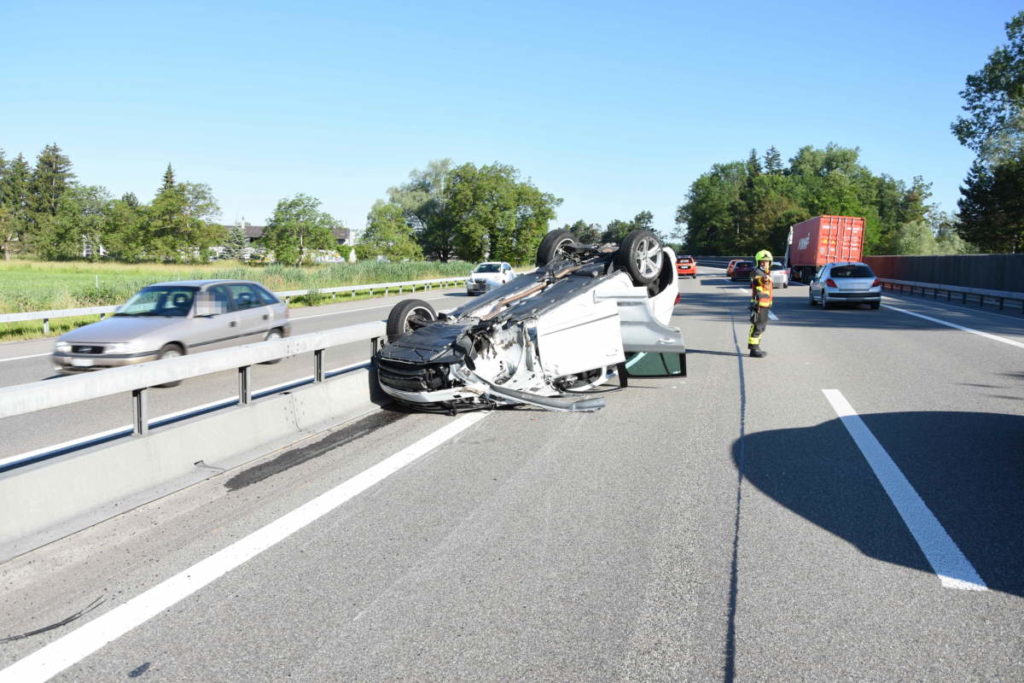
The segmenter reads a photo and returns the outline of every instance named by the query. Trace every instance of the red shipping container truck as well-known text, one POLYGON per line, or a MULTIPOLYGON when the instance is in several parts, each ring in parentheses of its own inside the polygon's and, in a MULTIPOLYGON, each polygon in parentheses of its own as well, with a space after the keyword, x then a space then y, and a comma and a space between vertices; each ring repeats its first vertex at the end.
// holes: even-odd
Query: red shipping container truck
POLYGON ((865 222, 863 218, 857 217, 825 215, 812 218, 791 226, 786 250, 785 265, 789 267, 792 279, 798 279, 803 282, 809 282, 815 272, 823 265, 835 262, 862 261, 865 222))

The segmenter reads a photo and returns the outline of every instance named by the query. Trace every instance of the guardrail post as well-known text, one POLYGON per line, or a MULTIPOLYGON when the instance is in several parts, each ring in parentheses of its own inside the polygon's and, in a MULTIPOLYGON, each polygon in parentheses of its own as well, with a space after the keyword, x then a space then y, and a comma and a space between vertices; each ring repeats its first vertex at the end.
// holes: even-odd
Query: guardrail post
POLYGON ((48 335, 50 333, 49 318, 44 318, 43 321, 43 331, 44 335, 48 335))
POLYGON ((238 378, 239 400, 239 405, 247 405, 251 403, 252 394, 250 378, 251 380, 251 366, 238 367, 238 378))
POLYGON ((147 404, 146 395, 147 388, 141 388, 132 390, 133 436, 143 436, 147 434, 149 429, 147 404))
POLYGON ((314 351, 314 382, 319 383, 324 382, 324 366, 323 359, 324 349, 318 349, 314 351))

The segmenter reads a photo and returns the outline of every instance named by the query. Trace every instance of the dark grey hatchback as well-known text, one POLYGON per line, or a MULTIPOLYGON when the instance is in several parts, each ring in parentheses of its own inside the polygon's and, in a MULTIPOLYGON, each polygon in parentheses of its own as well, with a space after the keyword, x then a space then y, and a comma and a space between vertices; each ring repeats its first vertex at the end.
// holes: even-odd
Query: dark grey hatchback
POLYGON ((159 283, 145 287, 118 309, 112 317, 71 331, 58 338, 52 356, 54 369, 62 374, 135 364, 210 349, 288 336, 291 330, 287 305, 257 282, 230 280, 197 280, 159 283))

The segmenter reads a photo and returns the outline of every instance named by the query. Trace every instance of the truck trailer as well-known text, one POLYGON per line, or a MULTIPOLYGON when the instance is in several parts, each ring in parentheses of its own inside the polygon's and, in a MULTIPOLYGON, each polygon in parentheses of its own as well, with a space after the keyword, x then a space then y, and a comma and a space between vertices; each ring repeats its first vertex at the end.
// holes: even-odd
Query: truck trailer
POLYGON ((790 270, 791 278, 805 283, 810 281, 817 270, 826 263, 862 260, 865 222, 862 217, 822 215, 791 226, 787 243, 784 263, 790 270))

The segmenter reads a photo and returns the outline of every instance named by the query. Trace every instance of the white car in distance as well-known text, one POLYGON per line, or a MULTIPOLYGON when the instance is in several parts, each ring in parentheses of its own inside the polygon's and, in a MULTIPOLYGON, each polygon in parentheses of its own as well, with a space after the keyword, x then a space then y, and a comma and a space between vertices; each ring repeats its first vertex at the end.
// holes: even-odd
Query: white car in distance
POLYGON ((512 280, 516 275, 511 265, 506 262, 484 262, 477 265, 469 276, 466 282, 467 295, 483 294, 493 289, 501 286, 512 280))

